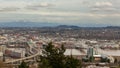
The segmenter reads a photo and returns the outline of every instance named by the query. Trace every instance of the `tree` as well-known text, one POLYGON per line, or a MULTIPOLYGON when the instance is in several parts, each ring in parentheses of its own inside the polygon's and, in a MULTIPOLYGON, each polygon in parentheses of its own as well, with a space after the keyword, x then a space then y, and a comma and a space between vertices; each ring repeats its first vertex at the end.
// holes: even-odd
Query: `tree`
POLYGON ((82 68, 81 60, 80 62, 79 60, 72 57, 73 56, 68 57, 70 56, 66 57, 68 59, 66 61, 65 68, 82 68))
POLYGON ((40 67, 45 68, 80 68, 81 64, 81 62, 77 59, 76 59, 71 56, 65 56, 64 54, 65 50, 64 45, 60 45, 62 46, 59 48, 54 47, 54 46, 51 41, 49 44, 48 42, 48 46, 47 44, 45 48, 43 51, 43 56, 40 56, 41 61, 40 59, 39 64, 39 66, 37 67, 42 68, 40 67))
POLYGON ((119 62, 117 60, 117 58, 115 58, 114 63, 115 63, 119 62))
POLYGON ((108 62, 109 64, 110 60, 106 57, 101 57, 101 62, 108 62))
POLYGON ((89 59, 90 62, 93 62, 94 61, 94 57, 92 56, 90 56, 89 59))
POLYGON ((87 57, 85 57, 81 59, 83 60, 81 61, 85 62, 89 62, 89 58, 87 57))
POLYGON ((22 62, 19 66, 19 68, 29 68, 29 65, 23 61, 22 62))

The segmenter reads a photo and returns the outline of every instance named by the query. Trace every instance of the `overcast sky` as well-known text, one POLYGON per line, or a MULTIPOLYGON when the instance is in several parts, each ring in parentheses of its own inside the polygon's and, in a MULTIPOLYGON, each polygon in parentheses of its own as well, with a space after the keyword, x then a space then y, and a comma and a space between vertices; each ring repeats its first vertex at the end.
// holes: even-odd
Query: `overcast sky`
POLYGON ((109 26, 111 25, 116 26, 120 26, 120 0, 0 0, 0 22, 20 22, 18 21, 26 22, 43 23, 41 22, 54 23, 58 23, 71 25, 88 26, 109 26))

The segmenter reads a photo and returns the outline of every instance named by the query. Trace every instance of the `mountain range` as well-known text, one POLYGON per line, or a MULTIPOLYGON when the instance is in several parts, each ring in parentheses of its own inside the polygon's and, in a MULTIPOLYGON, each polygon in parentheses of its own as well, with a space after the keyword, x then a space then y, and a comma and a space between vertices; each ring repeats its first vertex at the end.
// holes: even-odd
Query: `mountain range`
POLYGON ((42 22, 44 23, 31 22, 2 22, 4 23, 0 23, 0 27, 46 27, 50 26, 48 27, 58 26, 60 24, 52 23, 48 23, 44 22, 46 23, 42 22))
POLYGON ((80 24, 79 26, 73 25, 66 25, 55 23, 50 23, 42 22, 44 23, 32 22, 24 22, 20 21, 22 22, 0 22, 0 27, 49 27, 62 28, 76 28, 74 29, 81 28, 85 28, 89 29, 100 28, 106 28, 110 29, 115 28, 120 29, 120 26, 113 26, 99 27, 90 27, 92 26, 88 27, 80 27, 80 24))

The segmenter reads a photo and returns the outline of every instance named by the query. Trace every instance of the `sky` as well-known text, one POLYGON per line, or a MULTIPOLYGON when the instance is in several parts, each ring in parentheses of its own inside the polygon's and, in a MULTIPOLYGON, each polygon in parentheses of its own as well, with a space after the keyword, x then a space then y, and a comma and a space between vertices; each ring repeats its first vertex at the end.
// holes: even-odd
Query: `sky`
POLYGON ((88 27, 89 26, 120 26, 120 0, 0 0, 0 23, 7 22, 23 22, 44 23, 42 22, 47 23, 63 24, 66 25, 75 25, 88 27))

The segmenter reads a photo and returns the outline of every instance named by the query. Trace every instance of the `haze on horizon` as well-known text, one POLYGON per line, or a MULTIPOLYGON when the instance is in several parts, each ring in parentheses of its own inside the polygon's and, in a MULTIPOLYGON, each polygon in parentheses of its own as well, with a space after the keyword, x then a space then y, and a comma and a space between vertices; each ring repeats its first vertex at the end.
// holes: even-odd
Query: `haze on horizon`
POLYGON ((42 22, 49 23, 62 24, 66 25, 70 25, 87 26, 120 26, 120 0, 0 0, 0 23, 11 22, 25 22, 30 23, 28 22, 39 23, 44 23, 42 22))

